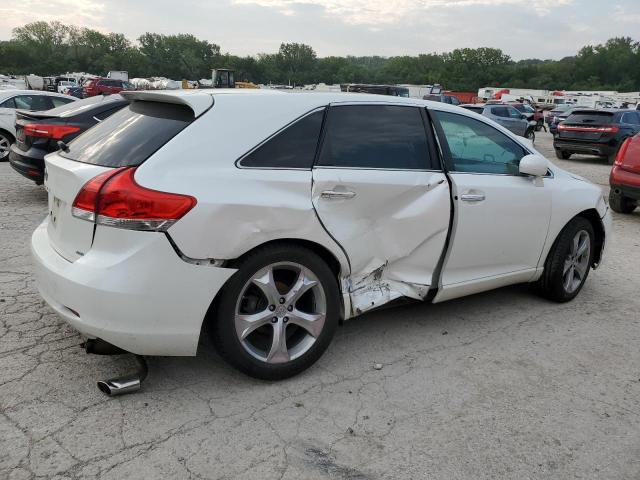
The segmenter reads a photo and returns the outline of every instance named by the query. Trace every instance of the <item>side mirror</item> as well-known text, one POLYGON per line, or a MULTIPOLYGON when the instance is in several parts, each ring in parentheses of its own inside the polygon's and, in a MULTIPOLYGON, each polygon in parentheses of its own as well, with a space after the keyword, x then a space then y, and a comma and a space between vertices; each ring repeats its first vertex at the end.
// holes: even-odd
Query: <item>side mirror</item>
POLYGON ((519 166, 519 170, 520 174, 538 177, 542 177, 546 175, 548 170, 548 160, 540 155, 534 154, 530 154, 523 157, 520 161, 519 166))
POLYGON ((521 119, 526 120, 528 119, 528 116, 525 114, 521 114, 521 119))

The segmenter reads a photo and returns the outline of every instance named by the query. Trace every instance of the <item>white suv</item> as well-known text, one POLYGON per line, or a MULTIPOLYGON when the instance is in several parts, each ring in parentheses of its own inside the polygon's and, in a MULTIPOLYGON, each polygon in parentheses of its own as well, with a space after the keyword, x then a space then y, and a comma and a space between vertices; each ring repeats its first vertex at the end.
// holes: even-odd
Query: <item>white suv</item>
POLYGON ((339 322, 403 297, 420 301, 439 302, 511 284, 533 281, 547 298, 566 302, 578 294, 591 268, 600 262, 612 218, 599 188, 548 163, 530 144, 484 117, 448 104, 374 95, 327 93, 286 93, 243 90, 123 93, 132 103, 46 158, 49 215, 31 238, 40 293, 56 312, 87 337, 97 338, 140 355, 195 355, 203 323, 208 321, 214 345, 228 362, 250 375, 269 379, 289 377, 312 365, 326 349, 339 322))

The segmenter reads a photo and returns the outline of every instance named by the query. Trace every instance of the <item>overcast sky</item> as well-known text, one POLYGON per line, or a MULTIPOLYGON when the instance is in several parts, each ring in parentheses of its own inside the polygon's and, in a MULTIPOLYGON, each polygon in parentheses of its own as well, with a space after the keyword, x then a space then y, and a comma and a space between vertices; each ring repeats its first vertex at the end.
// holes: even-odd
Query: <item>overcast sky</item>
POLYGON ((281 42, 299 42, 311 45, 319 56, 340 55, 379 55, 386 56, 449 51, 456 48, 488 46, 500 48, 514 59, 531 58, 559 58, 575 54, 581 46, 603 42, 614 36, 631 36, 640 41, 640 0, 285 0, 0 0, 0 39, 9 39, 13 28, 35 20, 55 20, 108 32, 123 33, 133 40, 145 32, 170 33, 191 33, 200 38, 219 44, 224 52, 242 55, 277 51, 281 42))

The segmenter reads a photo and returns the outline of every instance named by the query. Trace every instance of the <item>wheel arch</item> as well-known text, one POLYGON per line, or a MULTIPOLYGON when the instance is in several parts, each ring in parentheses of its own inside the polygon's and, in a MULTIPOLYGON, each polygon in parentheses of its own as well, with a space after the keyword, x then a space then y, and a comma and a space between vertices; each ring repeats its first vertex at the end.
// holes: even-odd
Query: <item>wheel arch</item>
POLYGON ((595 238, 594 239, 594 253, 592 265, 594 268, 598 266, 601 260, 605 239, 605 229, 599 214, 595 208, 591 208, 583 211, 574 217, 580 217, 584 218, 590 222, 594 231, 595 238))
POLYGON ((1 127, 0 128, 0 134, 5 134, 9 136, 11 140, 12 138, 14 142, 15 140, 15 136, 9 131, 1 127))
MULTIPOLYGON (((306 248, 314 252, 324 261, 325 261, 334 275, 340 291, 342 291, 341 282, 342 267, 340 262, 336 255, 327 248, 319 243, 304 239, 294 238, 284 238, 267 241, 253 247, 235 259, 230 259, 225 262, 225 267, 233 268, 242 260, 256 251, 267 246, 278 245, 294 245, 306 248)), ((205 328, 211 328, 210 323, 215 320, 218 309, 218 302, 222 293, 227 283, 217 292, 212 300, 203 320, 200 333, 201 338, 205 328)), ((344 295, 340 295, 340 320, 342 321, 345 317, 345 312, 344 295)))

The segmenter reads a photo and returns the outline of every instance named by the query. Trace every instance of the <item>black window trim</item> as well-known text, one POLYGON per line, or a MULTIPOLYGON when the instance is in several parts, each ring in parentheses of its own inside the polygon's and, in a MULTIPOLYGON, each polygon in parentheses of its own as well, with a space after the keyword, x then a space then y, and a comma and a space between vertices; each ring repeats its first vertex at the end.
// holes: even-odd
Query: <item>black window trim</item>
POLYGON ((350 102, 333 102, 327 106, 321 130, 320 140, 316 152, 312 169, 319 169, 361 170, 384 171, 421 172, 444 172, 441 162, 435 148, 435 139, 430 135, 429 120, 425 111, 426 107, 423 103, 417 104, 394 102, 350 102), (378 167, 331 166, 318 165, 319 157, 324 143, 327 123, 330 116, 330 112, 333 107, 356 106, 395 106, 417 108, 420 113, 427 142, 427 147, 430 157, 430 162, 426 161, 425 164, 430 163, 433 168, 435 163, 440 163, 440 169, 431 168, 417 169, 378 167))
POLYGON ((278 130, 243 154, 234 162, 237 169, 268 170, 286 170, 309 171, 314 167, 316 158, 317 158, 324 130, 328 107, 327 104, 323 106, 317 107, 301 115, 282 127, 278 130), (265 166, 247 166, 240 164, 244 159, 256 151, 271 140, 287 129, 303 119, 319 111, 323 111, 323 118, 319 138, 316 147, 313 162, 311 168, 299 167, 287 167, 265 166))
MULTIPOLYGON (((432 123, 438 138, 438 143, 442 151, 442 162, 444 170, 447 174, 466 175, 488 175, 497 176, 520 177, 527 177, 519 174, 482 172, 460 172, 453 170, 449 170, 447 166, 451 161, 451 153, 445 135, 438 117, 437 112, 442 112, 469 118, 480 122, 497 131, 516 143, 528 154, 535 154, 532 150, 518 140, 514 139, 497 129, 492 125, 482 119, 475 118, 471 116, 445 110, 432 109, 436 114, 432 116, 432 123)), ((547 175, 543 177, 552 179, 556 177, 551 167, 548 167, 547 175)))

